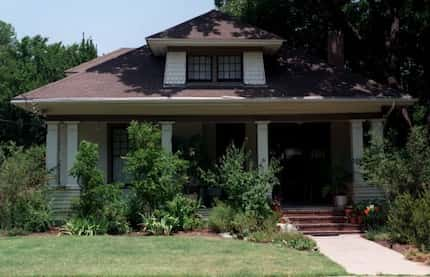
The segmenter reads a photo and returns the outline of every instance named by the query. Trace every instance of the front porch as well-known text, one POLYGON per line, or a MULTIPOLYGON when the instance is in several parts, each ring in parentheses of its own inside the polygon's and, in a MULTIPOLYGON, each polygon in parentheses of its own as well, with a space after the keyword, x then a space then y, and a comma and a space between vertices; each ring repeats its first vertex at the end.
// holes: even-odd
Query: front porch
MULTIPOLYGON (((272 195, 282 199, 283 205, 331 205, 331 198, 322 196, 322 187, 331 181, 336 171, 340 168, 351 173, 351 197, 353 202, 381 197, 381 193, 374 187, 368 185, 363 182, 359 167, 355 161, 361 157, 367 132, 381 137, 383 132, 383 121, 379 118, 371 117, 356 118, 334 117, 326 116, 307 118, 302 121, 292 118, 275 117, 265 118, 271 120, 254 120, 250 117, 201 117, 197 116, 184 118, 176 117, 176 121, 159 119, 140 119, 160 122, 162 137, 162 147, 167 151, 181 151, 188 156, 192 156, 199 164, 204 163, 208 166, 216 162, 231 142, 239 146, 245 142, 246 147, 250 152, 255 163, 262 170, 266 169, 271 158, 281 159, 282 170, 279 176, 281 183, 280 187, 274 189, 272 195), (191 147, 193 153, 186 153, 191 147)), ((126 129, 130 120, 135 118, 104 119, 87 117, 74 122, 63 118, 48 121, 47 148, 47 167, 54 170, 54 177, 51 181, 51 186, 55 188, 53 204, 56 211, 62 214, 69 211, 71 199, 79 195, 79 187, 76 180, 68 173, 73 164, 80 141, 85 140, 99 144, 100 157, 99 167, 104 171, 107 182, 127 182, 127 176, 123 173, 124 161, 120 158, 127 153, 128 145, 126 129)))

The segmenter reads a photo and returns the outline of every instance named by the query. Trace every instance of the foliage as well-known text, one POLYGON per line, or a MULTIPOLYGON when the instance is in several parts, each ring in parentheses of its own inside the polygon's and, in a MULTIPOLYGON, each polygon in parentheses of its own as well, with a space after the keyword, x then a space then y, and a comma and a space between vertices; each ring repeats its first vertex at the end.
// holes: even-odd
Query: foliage
POLYGON ((77 213, 79 223, 81 219, 84 223, 86 219, 92 218, 92 223, 99 226, 104 226, 104 228, 99 228, 98 231, 104 230, 110 234, 120 234, 128 232, 128 225, 126 216, 127 212, 127 203, 122 191, 123 185, 119 184, 112 184, 106 185, 101 170, 97 167, 99 154, 97 145, 83 140, 80 144, 78 153, 73 167, 71 171, 72 176, 76 177, 81 188, 81 195, 74 209, 77 213))
POLYGON ((11 143, 0 146, 0 229, 13 230, 21 229, 27 232, 40 232, 45 231, 51 226, 51 212, 48 199, 48 188, 47 184, 48 178, 48 173, 45 169, 44 149, 41 147, 33 147, 26 149, 22 147, 17 147, 15 144, 11 143))
POLYGON ((384 227, 380 227, 382 228, 375 229, 371 229, 366 231, 366 232, 363 236, 367 239, 373 241, 390 241, 392 240, 391 233, 384 227))
POLYGON ((392 204, 388 217, 388 224, 392 236, 394 240, 405 243, 413 243, 419 248, 426 251, 430 251, 430 239, 428 235, 430 232, 430 191, 425 191, 415 198, 411 194, 405 193, 398 196, 392 204))
POLYGON ((154 216, 144 216, 143 230, 148 233, 154 235, 169 235, 173 232, 173 228, 178 224, 178 219, 172 216, 168 215, 165 215, 159 218, 158 218, 154 216))
POLYGON ((380 199, 361 201, 354 204, 354 214, 363 216, 363 225, 366 230, 378 229, 385 225, 387 220, 388 205, 385 200, 380 199))
POLYGON ((279 171, 279 167, 277 162, 273 161, 267 170, 261 170, 253 168, 251 162, 250 153, 245 151, 244 147, 238 148, 233 144, 228 147, 225 155, 221 157, 219 163, 215 166, 214 170, 209 170, 202 174, 207 183, 222 188, 226 195, 225 203, 236 210, 245 212, 249 215, 257 218, 257 220, 262 220, 271 213, 271 209, 268 197, 274 186, 280 183, 276 176, 279 171))
POLYGON ((66 224, 62 227, 61 232, 62 235, 86 236, 94 236, 100 234, 104 234, 106 233, 106 229, 99 222, 98 224, 98 220, 94 220, 93 218, 83 218, 75 217, 66 222, 66 224))
POLYGON ((428 131, 426 127, 422 126, 415 126, 411 128, 405 147, 399 148, 395 147, 387 141, 381 142, 373 140, 370 146, 365 150, 361 164, 363 171, 363 176, 368 183, 379 187, 384 191, 389 201, 401 193, 410 193, 415 196, 429 188, 430 182, 430 147, 428 139, 428 131))
MULTIPOLYGON (((61 43, 49 43, 48 39, 39 35, 32 37, 25 36, 21 39, 17 39, 15 31, 11 25, 0 20, 0 115, 3 124, 0 133, 0 142, 12 140, 21 145, 30 145, 34 143, 44 143, 45 131, 44 122, 42 118, 35 114, 27 112, 10 104, 10 100, 17 95, 42 86, 65 77, 64 71, 67 69, 97 57, 97 50, 92 40, 83 38, 81 42, 66 46, 61 43)), ((36 108, 33 111, 38 112, 36 108)))
POLYGON ((221 202, 217 202, 216 206, 211 210, 209 216, 208 221, 208 225, 210 229, 216 232, 228 232, 233 229, 232 228, 232 222, 234 217, 235 211, 229 206, 221 202))
POLYGON ((305 0, 301 1, 281 0, 276 1, 268 0, 215 0, 216 5, 228 13, 239 17, 244 21, 279 35, 287 39, 289 48, 303 47, 322 57, 326 57, 328 30, 338 30, 344 33, 346 47, 345 56, 347 69, 367 75, 372 79, 397 87, 401 87, 409 94, 420 97, 424 100, 430 99, 428 93, 430 82, 430 59, 428 53, 430 46, 428 38, 430 34, 430 3, 426 1, 409 0, 401 1, 378 1, 356 0, 337 1, 305 0))
POLYGON ((130 125, 128 129, 128 133, 130 144, 130 150, 126 157, 126 169, 132 178, 131 195, 131 200, 134 204, 130 211, 130 219, 133 224, 139 223, 140 218, 139 214, 151 214, 156 210, 162 208, 169 201, 182 191, 184 185, 187 179, 186 171, 187 169, 187 162, 179 158, 177 154, 166 153, 161 147, 161 137, 159 127, 150 123, 138 123, 134 121, 130 125))
POLYGON ((201 218, 198 212, 200 205, 199 201, 194 200, 179 193, 173 200, 167 202, 164 212, 169 215, 177 219, 177 223, 173 226, 173 231, 187 231, 191 230, 196 229, 202 226, 201 218))

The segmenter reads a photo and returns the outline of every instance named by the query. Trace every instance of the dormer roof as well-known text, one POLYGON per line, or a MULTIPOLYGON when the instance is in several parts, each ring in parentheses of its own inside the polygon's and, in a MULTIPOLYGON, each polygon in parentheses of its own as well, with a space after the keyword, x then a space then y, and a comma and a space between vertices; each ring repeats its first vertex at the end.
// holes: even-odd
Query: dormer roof
POLYGON ((276 52, 282 45, 284 39, 275 34, 262 29, 242 22, 236 18, 217 10, 213 10, 165 30, 152 35, 146 38, 149 46, 156 55, 164 54, 168 47, 187 46, 201 46, 208 47, 212 46, 216 47, 225 46, 232 47, 237 46, 256 47, 260 47, 267 52, 276 52))

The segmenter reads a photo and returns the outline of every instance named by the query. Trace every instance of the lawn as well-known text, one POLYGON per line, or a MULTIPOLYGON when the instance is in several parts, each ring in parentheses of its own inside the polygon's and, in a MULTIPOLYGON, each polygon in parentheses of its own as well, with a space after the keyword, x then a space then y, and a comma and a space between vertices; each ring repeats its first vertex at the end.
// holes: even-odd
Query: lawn
POLYGON ((199 237, 140 237, 124 236, 118 237, 100 236, 98 237, 17 237, 13 238, 5 237, 0 238, 0 276, 45 275, 156 275, 161 276, 172 275, 202 276, 206 275, 243 276, 279 275, 286 276, 321 276, 346 274, 342 268, 319 253, 302 252, 270 244, 259 244, 241 241, 199 237))

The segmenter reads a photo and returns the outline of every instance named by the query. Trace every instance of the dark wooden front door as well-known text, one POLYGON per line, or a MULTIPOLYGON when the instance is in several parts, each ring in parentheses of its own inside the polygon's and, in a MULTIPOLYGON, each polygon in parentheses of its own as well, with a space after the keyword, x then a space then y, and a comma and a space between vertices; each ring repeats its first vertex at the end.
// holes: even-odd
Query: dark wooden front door
POLYGON ((305 123, 303 124, 271 124, 269 131, 269 141, 271 156, 280 159, 282 170, 279 175, 281 185, 274 191, 280 196, 284 203, 302 205, 324 204, 330 201, 322 196, 322 187, 330 181, 330 124, 326 123, 305 123))

